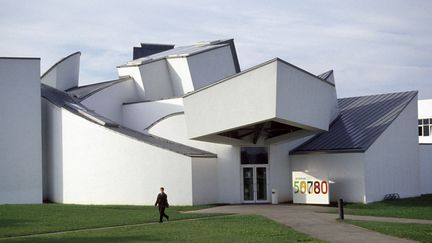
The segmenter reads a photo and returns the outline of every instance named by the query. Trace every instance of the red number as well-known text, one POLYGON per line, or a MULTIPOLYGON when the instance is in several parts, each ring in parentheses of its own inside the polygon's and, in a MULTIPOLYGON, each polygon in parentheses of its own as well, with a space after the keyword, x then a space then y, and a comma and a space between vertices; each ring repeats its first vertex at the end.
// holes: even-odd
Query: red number
POLYGON ((315 194, 319 194, 320 192, 320 182, 319 181, 315 181, 314 184, 314 192, 315 194))
POLYGON ((327 194, 328 190, 328 185, 327 181, 322 181, 321 184, 321 191, 323 194, 327 194))

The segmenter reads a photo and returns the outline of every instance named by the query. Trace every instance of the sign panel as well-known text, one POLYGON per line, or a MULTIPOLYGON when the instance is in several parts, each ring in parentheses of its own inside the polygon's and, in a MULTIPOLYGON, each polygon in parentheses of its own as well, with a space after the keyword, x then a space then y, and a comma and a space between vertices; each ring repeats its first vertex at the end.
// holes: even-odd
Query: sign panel
POLYGON ((329 185, 328 178, 322 177, 315 175, 311 175, 314 173, 295 171, 292 172, 292 177, 293 203, 306 204, 329 204, 329 185))

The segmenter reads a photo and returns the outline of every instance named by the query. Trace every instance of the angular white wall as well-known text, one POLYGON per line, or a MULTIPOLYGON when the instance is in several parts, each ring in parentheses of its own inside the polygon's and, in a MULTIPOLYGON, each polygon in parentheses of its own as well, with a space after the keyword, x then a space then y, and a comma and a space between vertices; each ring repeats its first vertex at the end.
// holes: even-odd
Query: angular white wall
POLYGON ((327 174, 330 181, 330 201, 336 201, 340 198, 347 202, 352 202, 365 203, 365 194, 364 153, 329 153, 327 154, 307 154, 291 155, 290 158, 292 171, 308 171, 312 173, 315 172, 322 174, 327 174))
POLYGON ((236 74, 235 66, 233 58, 231 51, 230 46, 225 46, 219 48, 204 52, 197 55, 193 55, 187 58, 188 65, 190 70, 190 74, 193 82, 194 91, 208 85, 214 82, 230 76, 236 74))
POLYGON ((416 96, 365 153, 365 176, 366 202, 382 201, 386 193, 397 193, 402 197, 412 197, 420 195, 420 177, 419 150, 417 128, 417 96, 416 96))
MULTIPOLYGON (((184 96, 185 113, 187 122, 189 138, 209 142, 217 142, 236 145, 253 145, 250 141, 220 135, 220 133, 229 132, 271 121, 299 128, 309 132, 309 134, 302 134, 303 137, 315 132, 326 131, 330 123, 338 114, 336 91, 334 85, 311 74, 279 59, 274 59, 243 72, 184 96)), ((276 136, 264 140, 263 144, 272 144, 278 141, 276 136)), ((284 139, 293 136, 295 132, 290 132, 284 135, 284 139)))
POLYGON ((6 203, 10 204, 31 203, 42 203, 42 171, 41 148, 41 101, 40 94, 40 58, 0 58, 0 204, 6 203))

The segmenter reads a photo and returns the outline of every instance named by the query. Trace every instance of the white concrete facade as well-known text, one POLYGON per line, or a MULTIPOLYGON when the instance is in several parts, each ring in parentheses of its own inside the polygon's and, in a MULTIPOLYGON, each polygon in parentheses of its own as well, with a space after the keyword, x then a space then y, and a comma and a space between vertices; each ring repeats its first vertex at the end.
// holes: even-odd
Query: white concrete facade
POLYGON ((41 140, 41 113, 40 90, 40 58, 0 58, 0 204, 37 203, 42 203, 42 162, 41 155, 42 151, 41 140))
MULTIPOLYGON (((333 70, 317 76, 277 58, 240 73, 233 42, 229 40, 202 43, 172 49, 134 60, 117 67, 120 79, 79 87, 79 53, 72 54, 54 65, 40 80, 38 61, 26 61, 32 71, 21 71, 26 74, 19 89, 32 93, 31 98, 41 97, 42 114, 33 113, 34 117, 42 117, 42 124, 32 121, 31 128, 38 126, 42 137, 42 146, 39 140, 39 163, 37 159, 37 141, 30 141, 35 144, 33 167, 25 160, 21 166, 11 165, 11 160, 1 161, 0 168, 14 172, 26 171, 33 174, 26 179, 40 180, 32 192, 25 192, 28 198, 33 197, 39 187, 39 201, 20 200, 16 202, 41 202, 42 196, 46 200, 60 203, 153 205, 160 186, 165 187, 171 205, 190 205, 220 203, 271 203, 271 189, 278 190, 279 203, 293 200, 292 171, 305 171, 327 175, 330 182, 330 201, 342 198, 348 202, 367 203, 382 200, 386 194, 397 193, 402 197, 410 197, 432 192, 432 182, 429 178, 432 162, 431 149, 425 145, 419 148, 416 127, 418 117, 432 115, 417 110, 417 96, 414 91, 409 102, 400 97, 382 102, 400 109, 397 114, 389 113, 385 117, 371 116, 366 121, 375 119, 367 129, 385 127, 367 147, 360 147, 363 131, 359 131, 359 141, 347 136, 346 146, 328 151, 321 149, 327 142, 296 154, 297 149, 324 134, 334 133, 334 122, 343 119, 335 87, 336 83, 333 70), (392 114, 395 118, 385 123, 379 122, 392 114)), ((8 132, 10 139, 0 141, 18 152, 17 137, 22 131, 13 127, 8 132)), ((0 196, 13 187, 13 178, 0 178, 0 196)), ((338 138, 350 133, 355 123, 345 123, 338 138)), ((12 100, 18 98, 13 83, 4 83, 13 91, 12 100)), ((28 115, 19 117, 22 127, 29 123, 28 115)), ((357 108, 366 114, 375 98, 369 104, 357 108)), ((0 202, 5 203, 21 197, 8 193, 10 199, 0 202)), ((30 101, 20 99, 20 108, 30 101)), ((1 118, 1 122, 9 126, 8 120, 1 118)), ((13 66, 12 71, 20 70, 21 66, 13 66)), ((5 79, 0 72, 0 82, 5 79)), ((5 98, 1 104, 9 104, 5 98)))
POLYGON ((185 205, 209 203, 214 200, 214 193, 205 194, 203 190, 209 191, 208 184, 198 188, 191 183, 194 179, 198 185, 205 183, 210 183, 216 179, 212 169, 216 162, 213 158, 193 158, 155 147, 111 130, 80 117, 63 108, 58 107, 45 100, 44 107, 47 117, 43 122, 50 126, 45 127, 44 154, 44 160, 46 164, 45 173, 48 177, 45 197, 49 200, 60 203, 93 204, 117 204, 152 205, 160 186, 166 187, 171 203, 179 205, 185 205), (205 174, 199 173, 207 167, 211 169, 205 174), (61 128, 51 124, 58 124, 61 119, 61 128), (193 197, 194 192, 201 196, 193 197), (56 133, 55 137, 49 136, 56 133))
POLYGON ((420 167, 417 137, 415 126, 417 122, 417 97, 408 104, 398 117, 384 132, 365 153, 365 180, 366 202, 381 201, 385 194, 398 193, 402 198, 418 196, 421 194, 420 187, 421 182, 420 177, 420 167))

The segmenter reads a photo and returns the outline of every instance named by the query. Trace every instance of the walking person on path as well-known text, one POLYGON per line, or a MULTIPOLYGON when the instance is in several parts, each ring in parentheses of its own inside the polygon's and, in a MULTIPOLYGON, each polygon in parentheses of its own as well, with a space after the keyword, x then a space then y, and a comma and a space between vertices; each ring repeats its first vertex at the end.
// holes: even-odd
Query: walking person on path
POLYGON ((160 218, 159 223, 162 223, 163 221, 163 217, 164 217, 168 220, 169 220, 169 216, 165 214, 165 209, 169 207, 168 201, 167 199, 167 195, 164 191, 164 189, 162 186, 160 189, 160 192, 157 197, 155 204, 155 206, 158 206, 159 210, 160 218))

